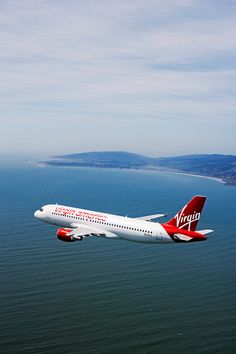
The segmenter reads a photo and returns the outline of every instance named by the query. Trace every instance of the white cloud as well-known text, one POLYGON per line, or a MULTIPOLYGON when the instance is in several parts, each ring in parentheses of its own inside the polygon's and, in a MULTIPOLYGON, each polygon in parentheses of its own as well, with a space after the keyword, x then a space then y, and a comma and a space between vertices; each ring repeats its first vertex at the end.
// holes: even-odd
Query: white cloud
MULTIPOLYGON (((188 124, 188 134, 195 136, 195 123, 200 121, 202 125, 219 123, 219 128, 224 134, 221 140, 222 152, 229 152, 228 123, 231 129, 235 128, 235 44, 235 27, 236 19, 233 10, 234 5, 227 0, 223 5, 205 1, 179 1, 175 0, 161 1, 86 1, 48 1, 10 1, 0 4, 0 88, 2 119, 6 133, 1 139, 4 148, 9 141, 8 130, 11 119, 15 122, 16 129, 20 129, 23 142, 22 149, 38 149, 28 136, 36 131, 31 126, 36 123, 38 132, 43 133, 44 127, 37 122, 52 119, 48 126, 52 128, 55 115, 60 122, 57 128, 58 135, 62 135, 68 128, 68 120, 72 120, 75 128, 69 133, 76 139, 76 129, 88 129, 88 122, 100 123, 102 127, 109 123, 111 139, 101 130, 100 134, 103 139, 103 149, 115 148, 118 143, 116 136, 117 118, 131 131, 136 123, 146 138, 150 151, 153 151, 149 137, 153 135, 153 128, 160 126, 164 131, 171 124, 183 140, 186 132, 180 126, 188 124), (222 130, 222 120, 227 125, 222 130), (32 129, 24 129, 28 125, 32 129)), ((138 146, 128 133, 124 135, 125 142, 120 140, 120 149, 127 145, 133 152, 138 146)), ((55 143, 53 149, 45 140, 44 151, 67 150, 67 146, 61 146, 61 142, 55 143)), ((88 147, 86 137, 80 136, 80 148, 88 147)), ((219 146, 213 135, 209 140, 209 146, 219 146)), ((164 145, 166 140, 163 134, 159 142, 164 145)), ((16 148, 13 141, 10 150, 16 148)), ((90 148, 96 148, 95 141, 90 148)), ((235 152, 232 139, 232 152, 235 152)), ((197 148, 193 144, 193 152, 197 148)), ((89 134, 96 136, 95 132, 89 134)))

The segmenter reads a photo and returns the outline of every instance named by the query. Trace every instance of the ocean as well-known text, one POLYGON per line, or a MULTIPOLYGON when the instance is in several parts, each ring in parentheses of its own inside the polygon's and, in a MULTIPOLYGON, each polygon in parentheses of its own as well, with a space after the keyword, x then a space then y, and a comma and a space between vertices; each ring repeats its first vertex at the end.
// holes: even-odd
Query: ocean
POLYGON ((236 353, 236 187, 224 185, 214 180, 189 176, 144 171, 107 169, 39 167, 32 165, 0 167, 0 285, 0 352, 6 354, 14 353, 121 354, 152 354, 236 353), (44 204, 56 203, 134 217, 149 214, 167 212, 170 218, 195 194, 207 195, 207 201, 199 225, 199 229, 212 228, 215 232, 209 235, 207 242, 184 244, 145 245, 121 240, 109 240, 92 238, 69 244, 56 239, 56 227, 42 223, 33 217, 34 211, 44 204))

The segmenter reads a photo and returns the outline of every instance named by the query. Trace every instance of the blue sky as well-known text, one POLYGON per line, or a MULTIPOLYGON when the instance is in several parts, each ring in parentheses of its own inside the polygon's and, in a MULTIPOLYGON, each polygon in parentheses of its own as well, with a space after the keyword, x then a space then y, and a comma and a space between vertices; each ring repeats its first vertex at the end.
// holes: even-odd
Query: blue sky
POLYGON ((162 156, 195 153, 217 153, 236 154, 235 134, 236 130, 236 102, 235 98, 236 56, 236 1, 180 0, 121 0, 117 1, 109 0, 94 1, 30 0, 0 2, 0 154, 40 154, 47 155, 99 150, 125 150, 155 156, 162 156))

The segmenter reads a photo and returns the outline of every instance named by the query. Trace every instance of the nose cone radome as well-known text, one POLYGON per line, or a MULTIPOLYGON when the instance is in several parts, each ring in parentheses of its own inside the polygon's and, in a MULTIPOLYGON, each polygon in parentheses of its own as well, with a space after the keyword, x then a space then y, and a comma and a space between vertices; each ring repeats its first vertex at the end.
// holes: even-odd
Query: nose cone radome
POLYGON ((37 210, 34 212, 34 216, 37 218, 39 218, 39 214, 40 214, 39 210, 37 210))

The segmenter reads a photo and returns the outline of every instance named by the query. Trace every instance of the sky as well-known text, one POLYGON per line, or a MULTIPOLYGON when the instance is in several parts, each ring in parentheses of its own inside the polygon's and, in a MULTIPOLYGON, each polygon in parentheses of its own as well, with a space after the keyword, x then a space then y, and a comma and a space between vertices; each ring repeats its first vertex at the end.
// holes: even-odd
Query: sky
POLYGON ((213 153, 236 154, 236 15, 236 2, 232 0, 217 1, 209 0, 83 0, 12 0, 1 0, 0 5, 0 155, 19 154, 42 155, 47 156, 58 154, 105 150, 123 150, 157 157, 198 153, 213 153))

